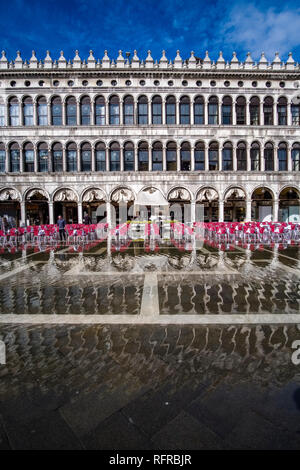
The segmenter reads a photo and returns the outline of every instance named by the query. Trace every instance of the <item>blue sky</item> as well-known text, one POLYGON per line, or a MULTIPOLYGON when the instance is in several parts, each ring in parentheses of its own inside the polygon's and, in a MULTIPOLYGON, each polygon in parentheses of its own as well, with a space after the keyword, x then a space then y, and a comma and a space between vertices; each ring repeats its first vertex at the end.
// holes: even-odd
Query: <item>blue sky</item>
POLYGON ((182 58, 188 58, 192 49, 197 57, 203 57, 207 48, 211 60, 217 60, 219 51, 222 50, 225 60, 231 60, 233 50, 237 52, 238 59, 243 62, 249 50, 254 60, 258 60, 263 50, 268 60, 273 60, 275 51, 279 51, 281 58, 286 61, 288 52, 292 51, 295 60, 300 62, 300 1, 261 0, 250 2, 231 0, 139 0, 51 0, 8 0, 2 1, 0 21, 1 39, 1 49, 6 50, 8 60, 14 59, 19 48, 23 59, 29 59, 34 48, 38 59, 44 59, 48 48, 52 58, 57 60, 62 49, 67 60, 72 59, 77 48, 81 59, 86 59, 91 48, 94 52, 95 59, 102 58, 104 49, 108 50, 110 59, 116 59, 121 48, 123 53, 137 49, 139 58, 145 60, 149 48, 152 52, 153 59, 160 60, 162 48, 166 50, 167 58, 173 60, 178 48, 182 58))

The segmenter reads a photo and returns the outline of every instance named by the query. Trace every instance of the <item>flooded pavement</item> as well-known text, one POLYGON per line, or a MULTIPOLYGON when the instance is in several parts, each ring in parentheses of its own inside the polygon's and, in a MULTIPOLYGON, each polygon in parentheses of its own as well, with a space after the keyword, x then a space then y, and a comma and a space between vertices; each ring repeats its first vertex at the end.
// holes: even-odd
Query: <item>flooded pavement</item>
POLYGON ((183 249, 165 244, 158 249, 136 242, 122 251, 120 245, 109 251, 103 242, 80 252, 68 247, 47 248, 43 251, 4 252, 0 258, 0 339, 6 345, 6 364, 0 365, 0 449, 296 449, 300 449, 300 364, 294 361, 295 342, 300 340, 299 301, 299 246, 259 246, 233 246, 217 247, 206 244, 196 249, 192 246, 183 249), (158 311, 153 316, 150 310, 155 307, 158 311), (223 324, 217 324, 221 317, 223 324))

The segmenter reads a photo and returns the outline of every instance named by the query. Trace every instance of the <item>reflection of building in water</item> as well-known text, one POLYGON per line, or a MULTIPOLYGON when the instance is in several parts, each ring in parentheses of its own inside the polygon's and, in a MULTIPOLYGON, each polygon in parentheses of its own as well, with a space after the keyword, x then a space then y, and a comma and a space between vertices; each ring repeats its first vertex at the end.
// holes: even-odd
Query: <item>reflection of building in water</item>
POLYGON ((299 222, 300 142, 297 132, 300 125, 300 106, 297 94, 299 84, 295 79, 300 67, 291 56, 283 63, 277 53, 271 64, 262 56, 258 64, 253 63, 250 53, 242 63, 234 56, 227 64, 221 55, 215 63, 206 54, 204 59, 198 59, 193 54, 186 60, 181 59, 179 52, 174 60, 167 60, 164 52, 159 62, 154 62, 150 52, 144 62, 135 53, 125 61, 120 51, 117 61, 111 61, 106 52, 102 60, 96 60, 91 52, 86 62, 76 53, 73 61, 67 62, 62 52, 58 61, 53 61, 48 53, 44 61, 38 61, 34 53, 27 64, 17 53, 16 61, 8 61, 3 53, 0 63, 1 88, 0 111, 0 216, 5 214, 21 222, 53 223, 61 213, 68 222, 81 222, 86 213, 94 223, 108 219, 110 225, 137 215, 149 219, 153 207, 156 216, 171 217, 190 222, 201 218, 196 209, 203 205, 205 221, 281 220, 299 222))

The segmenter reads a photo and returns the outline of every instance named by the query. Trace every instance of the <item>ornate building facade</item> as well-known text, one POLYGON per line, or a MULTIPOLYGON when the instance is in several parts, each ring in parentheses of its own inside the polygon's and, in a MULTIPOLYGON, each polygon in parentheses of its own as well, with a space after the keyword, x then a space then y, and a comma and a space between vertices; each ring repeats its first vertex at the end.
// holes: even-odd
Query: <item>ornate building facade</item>
POLYGON ((94 222, 107 218, 112 224, 112 208, 116 208, 115 217, 119 219, 119 202, 126 206, 127 218, 133 217, 132 207, 156 205, 167 208, 170 203, 190 206, 190 221, 195 221, 197 204, 204 206, 205 221, 266 220, 299 221, 300 169, 300 69, 290 54, 286 62, 282 62, 277 53, 271 63, 262 54, 258 63, 254 63, 249 52, 245 61, 240 63, 235 54, 228 63, 221 54, 215 63, 206 53, 204 59, 197 58, 192 51, 190 58, 183 61, 178 50, 174 61, 167 60, 164 50, 160 61, 154 61, 149 50, 144 62, 138 58, 136 51, 125 59, 120 51, 116 60, 110 60, 106 51, 102 60, 95 60, 92 50, 87 60, 81 60, 77 50, 73 61, 66 61, 62 51, 58 60, 53 61, 48 51, 44 61, 37 60, 34 51, 29 61, 23 61, 18 51, 15 61, 8 62, 4 51, 0 63, 0 216, 8 215, 18 223, 38 221, 54 223, 60 213, 70 222, 81 222, 84 214, 88 213, 94 222))

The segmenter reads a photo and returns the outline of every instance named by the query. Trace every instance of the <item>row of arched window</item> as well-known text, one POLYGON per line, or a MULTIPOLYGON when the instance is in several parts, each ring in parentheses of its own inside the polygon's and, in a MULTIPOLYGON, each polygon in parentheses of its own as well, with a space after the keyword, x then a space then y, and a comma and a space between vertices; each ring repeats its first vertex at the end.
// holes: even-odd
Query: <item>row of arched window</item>
POLYGON ((187 140, 178 145, 173 141, 168 142, 165 148, 160 141, 154 142, 150 147, 147 141, 142 141, 135 147, 132 141, 127 141, 122 147, 116 140, 107 147, 104 142, 97 142, 94 148, 89 142, 83 142, 79 146, 74 142, 70 142, 64 147, 60 142, 56 142, 51 145, 50 151, 46 142, 39 142, 36 147, 30 142, 26 142, 21 148, 17 142, 11 142, 6 149, 4 143, 0 143, 0 172, 66 172, 115 171, 244 171, 300 171, 300 142, 294 143, 291 148, 291 161, 289 166, 289 152, 287 144, 281 141, 276 148, 272 142, 267 142, 262 150, 257 140, 251 143, 249 156, 246 142, 240 141, 235 148, 229 140, 221 147, 217 141, 211 141, 207 149, 203 141, 197 142, 193 148, 187 140))
POLYGON ((83 96, 78 104, 75 96, 68 96, 63 103, 61 96, 54 96, 50 101, 50 107, 49 114, 46 97, 42 96, 34 102, 31 96, 24 97, 20 105, 18 97, 11 97, 8 102, 8 117, 6 125, 5 105, 0 103, 0 125, 17 126, 21 125, 30 126, 37 125, 41 126, 52 125, 56 126, 65 125, 75 126, 80 125, 145 125, 150 124, 157 125, 166 124, 223 125, 300 125, 300 103, 288 104, 286 97, 280 97, 275 105, 273 97, 269 96, 265 97, 262 104, 258 96, 251 97, 248 105, 244 96, 239 96, 233 104, 232 96, 224 96, 220 102, 218 96, 210 96, 206 106, 204 96, 197 96, 191 103, 190 96, 181 96, 177 107, 176 97, 172 95, 168 96, 164 103, 161 96, 156 95, 149 101, 146 95, 139 96, 136 103, 132 95, 126 95, 122 101, 118 95, 114 95, 109 98, 107 107, 104 96, 97 96, 92 102, 89 96, 83 96))

